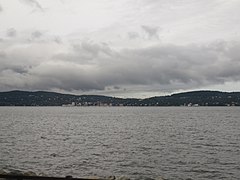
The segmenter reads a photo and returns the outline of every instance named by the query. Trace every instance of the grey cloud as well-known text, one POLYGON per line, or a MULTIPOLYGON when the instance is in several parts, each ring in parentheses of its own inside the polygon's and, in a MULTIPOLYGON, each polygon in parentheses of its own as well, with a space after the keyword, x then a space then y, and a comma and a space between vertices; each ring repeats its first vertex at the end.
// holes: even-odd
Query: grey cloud
POLYGON ((6 35, 9 37, 15 37, 17 35, 17 31, 13 28, 9 28, 11 29, 8 29, 6 35))
POLYGON ((141 27, 147 34, 149 38, 154 38, 159 39, 158 33, 159 29, 158 27, 154 27, 143 25, 141 27))
MULTIPOLYGON (((50 60, 46 60, 37 64, 25 63, 9 66, 8 61, 1 61, 0 78, 9 80, 7 82, 0 79, 0 87, 13 86, 16 84, 15 89, 25 86, 31 89, 61 89, 67 91, 80 90, 84 91, 97 90, 103 91, 109 87, 115 87, 116 91, 120 87, 127 87, 131 90, 131 87, 153 88, 157 87, 166 91, 182 89, 197 88, 209 85, 219 84, 231 81, 240 81, 240 43, 225 42, 221 43, 213 43, 206 46, 190 45, 186 46, 166 45, 159 45, 146 48, 132 49, 126 49, 118 51, 114 50, 103 44, 96 44, 89 42, 84 42, 78 45, 73 45, 71 51, 55 55, 50 60), (18 81, 11 82, 9 78, 15 76, 19 77, 18 81)), ((0 58, 7 59, 3 52, 0 58)))
POLYGON ((0 69, 1 73, 8 71, 11 71, 13 73, 22 74, 27 73, 27 72, 26 68, 20 66, 14 65, 7 65, 5 66, 0 69))
MULTIPOLYGON (((109 58, 98 56, 98 64, 87 64, 94 69, 89 71, 89 76, 94 78, 95 85, 107 86, 130 85, 143 85, 150 86, 157 83, 163 87, 173 88, 171 89, 178 88, 180 83, 186 88, 194 88, 206 85, 213 84, 223 83, 229 80, 240 80, 240 73, 238 70, 240 67, 240 63, 234 61, 228 52, 232 50, 235 46, 223 52, 215 51, 216 45, 211 45, 210 47, 198 46, 179 46, 170 45, 166 46, 157 46, 149 48, 133 50, 124 50, 117 53, 112 53, 109 58)), ((79 59, 81 64, 81 56, 79 59)), ((92 82, 91 78, 88 82, 92 82)), ((240 57, 239 52, 237 57, 240 57)))
POLYGON ((37 39, 43 36, 43 33, 39 31, 34 31, 35 32, 32 32, 31 36, 33 37, 31 38, 37 39))
POLYGON ((111 53, 111 50, 106 43, 99 44, 86 42, 83 42, 81 45, 81 50, 85 51, 86 52, 95 56, 99 55, 100 52, 102 52, 108 55, 112 54, 111 53))
POLYGON ((3 10, 2 6, 0 4, 0 12, 4 11, 3 10))
MULTIPOLYGON (((19 62, 14 62, 14 60, 10 58, 9 57, 7 53, 3 51, 0 51, 0 60, 1 64, 0 68, 0 72, 9 71, 14 72, 12 73, 17 73, 21 74, 29 72, 28 71, 29 66, 27 64, 19 62)), ((1 87, 1 83, 0 85, 1 87)))
POLYGON ((6 53, 4 51, 0 51, 0 58, 5 58, 6 57, 6 53))
POLYGON ((53 41, 58 44, 61 44, 62 43, 62 39, 60 37, 56 36, 57 37, 54 37, 53 41))
POLYGON ((136 32, 128 32, 128 38, 131 39, 135 39, 139 38, 139 34, 136 32))
POLYGON ((37 0, 19 0, 24 3, 25 3, 25 4, 35 8, 36 9, 41 11, 45 11, 44 10, 43 8, 37 0))
POLYGON ((72 52, 67 53, 69 54, 63 53, 61 53, 54 55, 53 59, 57 59, 71 61, 75 63, 82 64, 93 64, 104 63, 104 59, 100 62, 98 61, 100 57, 105 57, 105 59, 111 58, 113 53, 114 53, 109 47, 106 43, 97 44, 95 43, 87 42, 83 42, 80 44, 73 44, 71 50, 72 48, 72 52))
POLYGON ((33 68, 31 72, 30 73, 34 76, 40 78, 41 82, 41 84, 48 88, 48 89, 57 88, 70 91, 74 90, 78 90, 87 91, 92 89, 99 90, 104 90, 104 85, 101 84, 96 81, 96 79, 94 71, 92 68, 88 69, 72 63, 65 63, 61 64, 55 63, 50 64, 52 65, 46 64, 41 64, 40 66, 33 68))
POLYGON ((114 86, 113 89, 114 89, 118 90, 122 88, 118 86, 114 86))
POLYGON ((14 73, 19 74, 26 74, 28 71, 26 67, 14 66, 10 66, 8 67, 4 67, 6 68, 2 71, 8 71, 8 70, 14 73))

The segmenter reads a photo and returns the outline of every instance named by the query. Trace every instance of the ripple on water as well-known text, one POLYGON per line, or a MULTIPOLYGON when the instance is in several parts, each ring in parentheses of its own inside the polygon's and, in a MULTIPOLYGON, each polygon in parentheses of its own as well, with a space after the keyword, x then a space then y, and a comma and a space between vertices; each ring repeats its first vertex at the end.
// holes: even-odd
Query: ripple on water
POLYGON ((240 122, 238 118, 240 114, 239 108, 235 107, 229 108, 204 107, 195 108, 173 107, 157 108, 153 107, 143 108, 138 107, 130 108, 93 108, 95 107, 83 108, 43 107, 1 107, 0 110, 0 169, 18 169, 24 171, 44 172, 45 174, 61 176, 70 175, 78 177, 95 175, 100 176, 107 176, 114 175, 118 176, 125 175, 132 178, 152 178, 162 176, 168 179, 238 179, 240 176, 240 158, 240 122))

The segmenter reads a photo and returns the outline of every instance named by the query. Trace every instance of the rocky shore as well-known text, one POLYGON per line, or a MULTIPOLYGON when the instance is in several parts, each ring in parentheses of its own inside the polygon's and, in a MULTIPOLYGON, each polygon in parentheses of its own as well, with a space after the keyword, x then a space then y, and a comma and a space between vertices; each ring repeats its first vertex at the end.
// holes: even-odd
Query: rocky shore
MULTIPOLYGON (((87 177, 81 177, 82 178, 90 180, 165 180, 165 179, 161 177, 153 178, 140 177, 136 178, 130 178, 126 176, 113 176, 103 177, 93 176, 89 176, 87 177)), ((8 175, 25 176, 34 176, 34 177, 38 176, 47 177, 52 177, 42 173, 36 173, 32 171, 28 171, 24 172, 19 170, 10 170, 12 171, 0 169, 0 175, 8 175)), ((76 177, 66 176, 66 179, 76 178, 80 178, 78 177, 76 177)), ((4 180, 6 179, 0 178, 0 180, 4 180)))

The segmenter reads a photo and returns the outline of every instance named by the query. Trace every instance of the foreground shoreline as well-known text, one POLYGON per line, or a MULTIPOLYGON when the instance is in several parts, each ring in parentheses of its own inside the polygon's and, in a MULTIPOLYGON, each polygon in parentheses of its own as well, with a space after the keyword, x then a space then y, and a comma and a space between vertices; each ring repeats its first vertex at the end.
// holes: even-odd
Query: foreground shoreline
POLYGON ((8 171, 4 170, 0 170, 0 180, 10 179, 13 180, 15 179, 20 180, 28 179, 35 180, 70 180, 68 179, 75 180, 167 180, 161 177, 153 178, 146 177, 148 178, 139 178, 141 177, 135 178, 130 178, 126 176, 110 176, 104 177, 96 176, 78 177, 67 176, 65 177, 57 177, 49 176, 43 173, 40 173, 38 174, 32 171, 23 172, 18 170, 8 171))

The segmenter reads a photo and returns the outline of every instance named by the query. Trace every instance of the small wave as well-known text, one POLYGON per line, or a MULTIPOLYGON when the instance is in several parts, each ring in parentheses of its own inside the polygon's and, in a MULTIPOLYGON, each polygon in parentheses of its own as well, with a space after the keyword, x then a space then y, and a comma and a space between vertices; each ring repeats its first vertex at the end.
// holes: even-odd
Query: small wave
POLYGON ((213 170, 199 169, 194 169, 188 172, 204 173, 212 173, 210 174, 215 173, 221 173, 219 171, 213 170))

